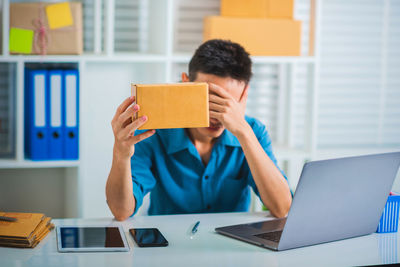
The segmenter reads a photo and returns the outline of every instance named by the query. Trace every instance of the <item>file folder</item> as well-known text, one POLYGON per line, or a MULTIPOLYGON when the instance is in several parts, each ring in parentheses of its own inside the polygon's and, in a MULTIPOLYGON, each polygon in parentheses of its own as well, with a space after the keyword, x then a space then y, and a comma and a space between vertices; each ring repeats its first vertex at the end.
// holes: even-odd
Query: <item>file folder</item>
POLYGON ((49 116, 49 159, 63 159, 63 142, 62 119, 62 114, 63 82, 63 74, 62 70, 50 70, 48 73, 48 82, 49 88, 48 92, 49 106, 48 110, 49 116))
POLYGON ((65 91, 64 100, 64 106, 65 110, 64 119, 64 159, 78 159, 79 155, 79 74, 78 70, 66 70, 63 72, 64 76, 64 93, 65 91))
POLYGON ((47 104, 47 70, 27 70, 25 93, 25 153, 27 157, 33 160, 45 160, 49 158, 48 149, 48 131, 47 104))

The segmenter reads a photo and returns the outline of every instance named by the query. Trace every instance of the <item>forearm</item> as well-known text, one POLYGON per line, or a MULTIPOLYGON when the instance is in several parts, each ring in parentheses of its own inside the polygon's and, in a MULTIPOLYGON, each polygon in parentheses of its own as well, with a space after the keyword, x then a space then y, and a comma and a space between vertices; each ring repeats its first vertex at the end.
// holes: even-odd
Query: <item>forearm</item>
POLYGON ((107 202, 110 209, 113 214, 117 220, 124 220, 130 216, 134 212, 135 206, 135 199, 133 195, 133 189, 131 171, 130 162, 130 158, 120 158, 114 153, 112 165, 106 186, 106 192, 107 202))
POLYGON ((238 139, 241 144, 244 153, 254 180, 263 202, 269 209, 272 215, 279 217, 283 217, 287 215, 291 204, 291 195, 289 187, 285 179, 279 170, 263 149, 253 131, 248 124, 243 131, 238 135, 238 139))

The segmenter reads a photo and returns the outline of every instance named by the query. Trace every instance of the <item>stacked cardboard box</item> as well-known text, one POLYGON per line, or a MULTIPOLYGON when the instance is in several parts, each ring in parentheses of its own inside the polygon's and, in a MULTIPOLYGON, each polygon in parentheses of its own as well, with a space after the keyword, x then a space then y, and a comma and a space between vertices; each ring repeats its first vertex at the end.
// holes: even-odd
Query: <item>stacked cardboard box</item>
POLYGON ((17 221, 0 221, 0 246, 16 247, 23 248, 34 248, 40 241, 44 239, 47 235, 55 226, 51 223, 51 218, 47 217, 43 214, 39 213, 12 213, 0 212, 0 216, 4 216, 10 218, 15 218, 17 221))
POLYGON ((210 16, 205 18, 203 37, 204 41, 212 39, 227 39, 240 44, 252 55, 261 56, 299 56, 301 52, 301 22, 293 19, 293 12, 294 0, 221 0, 221 16, 210 16))

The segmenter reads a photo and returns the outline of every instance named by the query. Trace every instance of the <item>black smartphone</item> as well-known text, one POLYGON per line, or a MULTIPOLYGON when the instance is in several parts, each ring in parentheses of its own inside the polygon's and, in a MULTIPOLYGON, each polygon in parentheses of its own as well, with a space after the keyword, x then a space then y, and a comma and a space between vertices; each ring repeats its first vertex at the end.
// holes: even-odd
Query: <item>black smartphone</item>
POLYGON ((157 228, 135 228, 133 229, 129 229, 129 231, 133 237, 135 241, 139 247, 161 247, 168 246, 168 242, 165 238, 157 228))

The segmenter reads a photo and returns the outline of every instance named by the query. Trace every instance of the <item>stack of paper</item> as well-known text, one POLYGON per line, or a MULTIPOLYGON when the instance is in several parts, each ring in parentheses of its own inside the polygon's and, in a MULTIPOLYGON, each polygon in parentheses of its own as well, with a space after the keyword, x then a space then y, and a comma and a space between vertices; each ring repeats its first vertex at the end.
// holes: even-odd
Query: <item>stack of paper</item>
POLYGON ((36 246, 40 241, 44 239, 47 235, 55 226, 51 223, 51 218, 47 217, 43 214, 39 213, 12 213, 0 212, 0 216, 4 216, 18 219, 14 222, 4 221, 0 221, 0 246, 16 247, 27 248, 32 248, 36 246))

